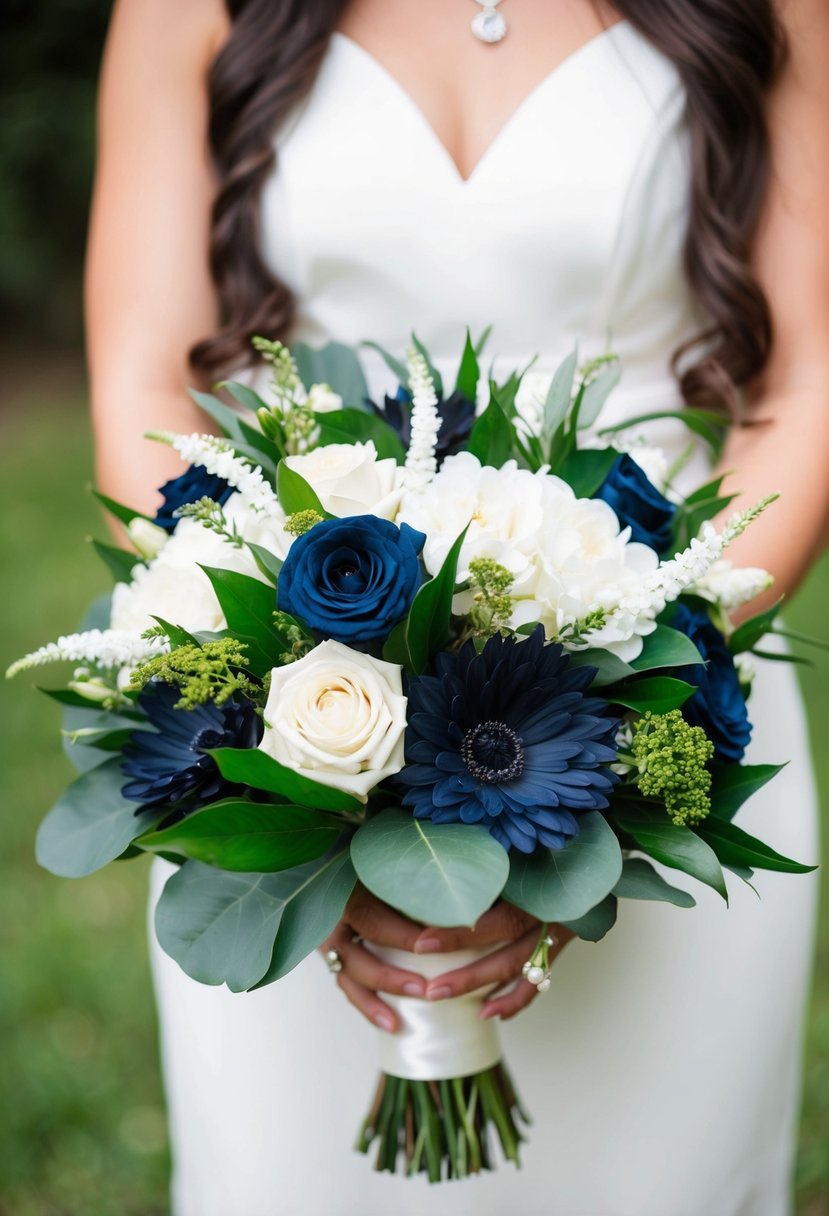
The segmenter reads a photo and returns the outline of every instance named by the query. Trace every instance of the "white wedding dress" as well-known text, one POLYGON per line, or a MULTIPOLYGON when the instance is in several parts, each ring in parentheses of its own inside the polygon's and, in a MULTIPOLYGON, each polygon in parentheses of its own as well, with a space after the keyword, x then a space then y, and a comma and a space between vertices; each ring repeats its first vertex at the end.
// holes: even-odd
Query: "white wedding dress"
MULTIPOLYGON (((520 1172, 505 1164, 496 1173, 441 1187, 376 1172, 351 1146, 376 1080, 376 1032, 347 1004, 316 954, 276 985, 242 996, 198 985, 153 946, 173 1150, 175 1216, 664 1216, 782 1216, 790 1210, 789 1175, 797 1121, 802 1019, 811 955, 816 879, 758 872, 753 890, 731 877, 731 904, 673 871, 671 880, 694 890, 696 910, 623 900, 615 929, 598 945, 574 942, 555 965, 552 990, 502 1029, 506 1057, 535 1121, 520 1172)), ((348 37, 335 33, 312 93, 278 137, 278 164, 263 197, 263 238, 268 259, 298 294, 299 310, 293 337, 315 344, 370 338, 401 355, 413 327, 451 381, 468 323, 474 337, 490 324, 499 374, 540 355, 536 370, 551 370, 578 339, 584 355, 613 348, 626 368, 605 420, 681 404, 668 364, 670 353, 699 323, 682 273, 689 167, 684 94, 674 67, 625 21, 583 46, 533 89, 465 181, 415 104, 382 66, 348 37)), ((783 773, 744 808, 738 821, 789 856, 817 860, 816 815, 803 712, 791 667, 767 662, 759 672, 751 706, 756 731, 748 760, 791 761, 783 773)), ((689 440, 685 428, 655 423, 647 435, 675 456, 689 440)), ((364 362, 376 400, 394 380, 373 351, 364 362)), ((158 861, 153 877, 156 894, 170 867, 158 861)), ((706 471, 701 454, 689 481, 706 471)))

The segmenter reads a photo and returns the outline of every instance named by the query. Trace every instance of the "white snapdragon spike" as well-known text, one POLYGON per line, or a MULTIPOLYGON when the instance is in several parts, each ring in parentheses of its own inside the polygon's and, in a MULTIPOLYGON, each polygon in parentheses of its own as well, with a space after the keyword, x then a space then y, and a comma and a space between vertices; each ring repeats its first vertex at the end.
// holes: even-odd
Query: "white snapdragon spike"
POLYGON ((205 434, 180 434, 164 433, 158 436, 167 440, 185 462, 205 468, 209 473, 219 476, 247 497, 251 509, 277 517, 284 517, 276 495, 265 479, 260 468, 249 463, 244 459, 236 455, 228 441, 216 436, 205 434))
MULTIPOLYGON (((601 623, 596 628, 581 628, 579 645, 604 646, 608 629, 620 624, 625 630, 632 619, 656 619, 669 603, 674 602, 682 593, 690 590, 705 578, 721 557, 723 550, 753 522, 778 495, 770 495, 745 511, 733 512, 720 534, 709 520, 703 524, 699 536, 693 539, 688 547, 670 559, 659 564, 657 569, 643 578, 639 586, 616 596, 611 593, 593 604, 593 611, 601 614, 601 623)), ((586 626, 589 614, 579 624, 586 626)))
POLYGON ((97 629, 63 636, 16 661, 7 671, 7 677, 11 678, 21 671, 59 661, 67 661, 89 664, 102 669, 134 668, 149 658, 161 653, 168 648, 168 641, 163 637, 144 638, 134 632, 114 629, 104 630, 97 629))
POLYGON ((436 447, 441 420, 437 408, 437 399, 433 381, 424 358, 415 348, 410 348, 406 355, 410 389, 412 396, 411 437, 404 467, 404 482, 406 489, 416 493, 424 489, 433 479, 437 471, 436 447))
POLYGON ((691 592, 708 601, 718 605, 727 612, 731 612, 754 599, 772 586, 774 581, 770 573, 764 569, 756 567, 734 567, 730 561, 722 558, 714 564, 705 576, 690 588, 691 592))

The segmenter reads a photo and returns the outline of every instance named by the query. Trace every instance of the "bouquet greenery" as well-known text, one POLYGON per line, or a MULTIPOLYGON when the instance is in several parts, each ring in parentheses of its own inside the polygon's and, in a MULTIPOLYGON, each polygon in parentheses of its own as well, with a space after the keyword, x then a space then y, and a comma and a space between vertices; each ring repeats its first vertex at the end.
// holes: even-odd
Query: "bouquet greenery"
MULTIPOLYGON (((241 992, 277 981, 325 941, 341 918, 356 881, 417 923, 472 926, 501 897, 539 919, 539 945, 524 974, 541 988, 549 987, 548 925, 559 924, 594 942, 612 928, 620 899, 661 900, 690 908, 694 897, 666 880, 666 868, 682 871, 727 897, 724 869, 748 882, 755 867, 801 873, 811 868, 781 856, 734 824, 739 806, 778 771, 775 765, 741 763, 749 737, 747 656, 773 624, 773 609, 733 628, 729 614, 770 584, 765 571, 732 569, 723 551, 772 500, 713 525, 728 504, 717 479, 683 498, 661 453, 599 422, 621 369, 610 356, 579 368, 575 351, 546 382, 516 371, 503 383, 480 376, 481 345, 467 338, 451 392, 416 339, 403 362, 382 352, 400 387, 382 403, 372 402, 356 352, 334 343, 320 350, 256 340, 272 372, 266 399, 239 382, 221 385, 223 396, 194 394, 220 434, 152 435, 177 449, 188 468, 161 490, 164 501, 154 518, 97 495, 132 538, 133 551, 95 542, 117 579, 112 599, 84 632, 61 638, 16 663, 9 673, 64 659, 75 668, 66 686, 47 691, 60 704, 81 775, 61 796, 37 834, 37 858, 55 874, 79 878, 114 860, 153 852, 177 864, 157 907, 156 929, 161 946, 196 980, 241 992)), ((493 1164, 492 1130, 507 1157, 517 1162, 522 1113, 490 1023, 477 1018, 482 994, 438 1004, 399 999, 403 1031, 383 1038, 383 1077, 357 1147, 378 1143, 378 1168, 457 1178, 493 1164)), ((722 437, 718 417, 690 409, 676 416, 713 445, 722 437)))

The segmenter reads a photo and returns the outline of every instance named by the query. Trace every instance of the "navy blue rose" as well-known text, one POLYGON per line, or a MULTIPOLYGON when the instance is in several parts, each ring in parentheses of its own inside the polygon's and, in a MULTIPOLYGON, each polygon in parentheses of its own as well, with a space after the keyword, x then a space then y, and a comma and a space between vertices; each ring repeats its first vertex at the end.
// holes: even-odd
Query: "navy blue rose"
POLYGON ((208 750, 221 747, 256 748, 263 732, 263 724, 252 702, 230 698, 219 707, 212 701, 189 710, 175 708, 181 696, 179 688, 153 681, 139 696, 138 701, 155 731, 135 730, 123 750, 122 771, 130 779, 122 788, 123 797, 142 803, 142 808, 169 805, 190 811, 243 788, 224 779, 208 750))
POLYGON ((672 543, 672 526, 676 508, 650 481, 636 461, 626 454, 622 454, 613 465, 607 477, 595 496, 604 501, 614 510, 622 526, 629 526, 631 530, 631 540, 649 546, 662 556, 670 551, 672 543))
POLYGON ((692 608, 680 602, 671 620, 672 627, 687 635, 695 644, 706 664, 681 668, 676 674, 697 687, 697 692, 683 705, 683 714, 690 723, 702 727, 715 748, 715 755, 718 760, 737 763, 742 759, 752 731, 745 700, 734 663, 723 636, 710 619, 705 610, 692 608))
POLYGON ((386 638, 393 626, 405 616, 420 585, 422 577, 419 557, 426 536, 405 524, 400 527, 370 514, 323 521, 295 540, 279 574, 277 592, 279 609, 300 618, 314 631, 346 644, 386 638))
POLYGON ((234 491, 226 480, 214 474, 210 474, 201 466, 193 465, 177 478, 167 481, 159 490, 164 499, 164 503, 158 510, 154 519, 155 524, 172 534, 179 520, 175 513, 178 508, 195 502, 206 496, 222 506, 234 491))
POLYGON ((416 818, 427 818, 436 823, 474 823, 483 825, 504 848, 531 854, 537 847, 562 848, 579 830, 578 813, 604 808, 618 776, 608 767, 615 760, 618 720, 609 714, 606 700, 588 693, 596 668, 573 665, 560 644, 545 644, 543 628, 539 625, 526 640, 494 635, 479 653, 470 640, 459 653, 443 652, 435 657, 434 672, 407 681, 408 717, 405 740, 406 765, 394 780, 406 789, 402 799, 416 818))

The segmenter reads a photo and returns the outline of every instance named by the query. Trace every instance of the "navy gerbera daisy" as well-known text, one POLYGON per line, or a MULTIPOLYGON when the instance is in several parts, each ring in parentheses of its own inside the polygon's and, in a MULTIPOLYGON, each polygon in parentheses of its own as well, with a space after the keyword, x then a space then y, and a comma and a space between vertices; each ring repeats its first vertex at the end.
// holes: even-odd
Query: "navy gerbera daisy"
POLYGON ((174 708, 181 694, 176 687, 153 681, 137 700, 156 731, 136 730, 124 750, 123 773, 132 779, 122 787, 123 797, 142 803, 144 807, 185 804, 188 812, 240 789, 224 779, 208 750, 221 747, 251 748, 257 745, 263 733, 263 724, 252 702, 230 698, 220 706, 212 702, 186 710, 174 708))
POLYGON ((407 787, 402 800, 417 817, 440 822, 482 823, 505 848, 530 853, 538 846, 560 848, 579 831, 577 813, 606 807, 616 776, 607 766, 615 760, 617 719, 610 717, 604 699, 584 695, 596 669, 572 664, 560 644, 545 645, 542 626, 524 641, 498 635, 489 639, 479 654, 469 641, 458 654, 442 653, 436 658, 436 674, 413 678, 408 685, 408 722, 405 740, 406 765, 396 779, 407 787))

